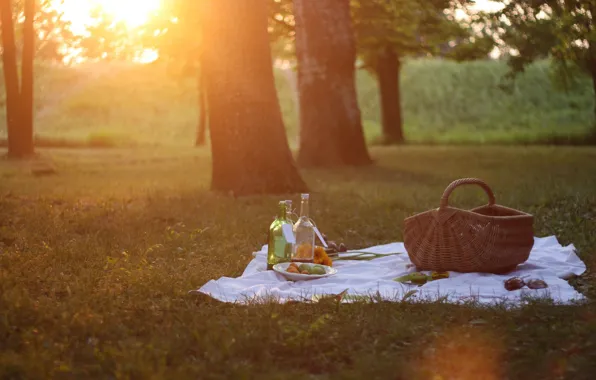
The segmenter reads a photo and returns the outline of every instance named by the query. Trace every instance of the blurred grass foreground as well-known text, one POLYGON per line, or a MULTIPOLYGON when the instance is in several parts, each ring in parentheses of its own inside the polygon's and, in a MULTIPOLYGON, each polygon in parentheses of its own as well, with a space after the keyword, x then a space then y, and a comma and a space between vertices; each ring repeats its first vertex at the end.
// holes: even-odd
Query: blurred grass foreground
MULTIPOLYGON (((582 142, 592 133, 594 104, 591 84, 588 78, 566 92, 554 88, 549 76, 549 63, 545 61, 535 63, 511 85, 503 79, 508 69, 504 61, 490 60, 462 63, 433 59, 408 60, 402 72, 401 86, 406 140, 415 143, 501 143, 582 142)), ((184 76, 162 62, 146 65, 127 63, 88 63, 73 67, 40 65, 36 69, 36 120, 35 131, 39 145, 82 145, 99 147, 143 145, 189 146, 193 145, 198 115, 196 78, 184 76)), ((357 78, 359 99, 367 142, 374 143, 381 135, 378 87, 375 78, 361 70, 357 78)), ((289 140, 293 144, 297 138, 298 126, 294 71, 276 69, 276 83, 289 140)), ((0 116, 0 138, 6 138, 5 110, 3 106, 0 116)))

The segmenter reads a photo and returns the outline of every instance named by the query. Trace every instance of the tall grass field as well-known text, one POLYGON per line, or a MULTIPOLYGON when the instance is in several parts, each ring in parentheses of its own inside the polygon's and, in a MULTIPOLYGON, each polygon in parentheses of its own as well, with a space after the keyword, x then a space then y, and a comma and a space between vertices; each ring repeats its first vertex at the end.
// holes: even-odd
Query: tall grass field
MULTIPOLYGON (((588 133, 593 124, 594 95, 588 78, 567 92, 556 89, 550 81, 548 62, 539 62, 533 65, 506 91, 500 88, 508 69, 504 61, 484 61, 461 63, 432 59, 409 60, 404 66, 401 85, 406 139, 413 142, 486 143, 531 142, 558 137, 577 137, 588 133)), ((42 138, 86 142, 96 145, 158 145, 189 146, 193 144, 198 114, 196 80, 182 75, 165 64, 140 65, 111 63, 95 63, 72 67, 38 65, 36 72, 36 135, 42 138)), ((370 143, 380 136, 380 107, 377 82, 368 72, 360 71, 357 75, 357 87, 365 134, 370 143)), ((295 72, 276 69, 276 81, 281 107, 290 142, 295 142, 298 132, 295 72)), ((7 136, 3 106, 0 112, 0 138, 7 136)), ((3 89, 0 101, 5 104, 3 89)))

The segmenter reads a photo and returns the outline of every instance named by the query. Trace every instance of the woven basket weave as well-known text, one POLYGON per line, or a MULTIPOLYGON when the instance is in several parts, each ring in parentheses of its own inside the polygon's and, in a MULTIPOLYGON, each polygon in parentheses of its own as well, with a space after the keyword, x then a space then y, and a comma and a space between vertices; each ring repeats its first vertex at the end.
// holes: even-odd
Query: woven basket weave
POLYGON ((493 192, 484 181, 474 178, 465 178, 452 182, 444 191, 439 208, 418 214, 405 219, 404 242, 409 257, 419 270, 498 273, 506 273, 515 269, 517 265, 527 260, 534 243, 533 216, 523 212, 496 204, 493 192), (489 204, 470 210, 462 210, 449 206, 448 199, 454 189, 464 184, 475 184, 483 188, 489 199, 489 204))

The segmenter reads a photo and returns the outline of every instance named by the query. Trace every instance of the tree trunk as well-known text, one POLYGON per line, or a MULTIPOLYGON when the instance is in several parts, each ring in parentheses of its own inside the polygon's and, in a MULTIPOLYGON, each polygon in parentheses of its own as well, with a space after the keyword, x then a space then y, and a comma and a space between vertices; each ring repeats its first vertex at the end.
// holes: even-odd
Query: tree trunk
POLYGON ((22 61, 21 104, 21 124, 19 128, 19 151, 21 156, 28 156, 34 153, 33 123, 34 117, 34 69, 35 37, 34 23, 35 13, 35 0, 25 0, 24 7, 24 12, 25 18, 23 26, 23 50, 22 61))
POLYGON ((596 135, 596 49, 592 43, 589 47, 590 57, 588 61, 589 71, 592 79, 593 89, 594 108, 593 109, 594 114, 593 127, 593 131, 596 135))
POLYGON ((199 121, 198 119, 196 142, 195 140, 195 146, 204 146, 206 142, 206 133, 208 117, 207 114, 208 111, 206 93, 205 95, 206 89, 205 83, 203 76, 203 71, 202 66, 199 70, 197 87, 198 95, 199 121))
MULTIPOLYGON (((593 128, 596 132, 596 67, 591 74, 593 86, 594 106, 594 117, 593 128)), ((595 65, 596 66, 596 62, 595 65)))
POLYGON ((381 107, 383 138, 385 143, 392 144, 398 144, 404 142, 400 89, 400 74, 401 64, 399 58, 391 48, 387 48, 383 53, 379 55, 377 63, 377 75, 379 83, 381 107))
MULTIPOLYGON (((591 75, 592 79, 594 96, 594 119, 593 124, 592 133, 596 138, 596 47, 594 41, 589 41, 588 43, 589 59, 588 63, 589 67, 589 71, 591 75)), ((593 3, 588 3, 588 8, 593 19, 596 14, 596 10, 593 3)), ((592 24, 588 24, 588 29, 590 32, 594 32, 592 24)))
POLYGON ((212 190, 230 192, 237 196, 268 193, 275 194, 306 191, 306 186, 295 165, 288 143, 276 92, 267 25, 267 0, 240 1, 236 0, 211 0, 202 2, 204 37, 205 50, 203 64, 207 102, 209 109, 209 123, 213 163, 212 190))
POLYGON ((299 164, 306 166, 364 165, 371 163, 364 138, 359 107, 357 100, 355 81, 355 65, 356 51, 349 4, 349 0, 295 0, 294 5, 296 28, 296 43, 300 115, 300 141, 299 164))
POLYGON ((6 117, 8 136, 8 155, 12 157, 16 157, 20 156, 19 136, 18 135, 20 123, 20 109, 21 105, 20 98, 19 77, 17 63, 17 58, 14 27, 12 12, 12 5, 10 0, 0 0, 0 16, 2 36, 3 53, 2 55, 6 97, 6 117))

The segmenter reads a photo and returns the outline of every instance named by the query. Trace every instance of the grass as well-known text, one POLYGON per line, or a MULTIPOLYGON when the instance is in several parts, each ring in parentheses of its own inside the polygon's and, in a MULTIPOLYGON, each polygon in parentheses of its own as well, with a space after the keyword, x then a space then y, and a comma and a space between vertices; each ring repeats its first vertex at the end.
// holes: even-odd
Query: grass
MULTIPOLYGON (((584 135, 593 123, 593 92, 591 82, 587 78, 568 92, 560 91, 554 88, 549 77, 550 71, 548 62, 544 61, 534 64, 511 86, 510 91, 503 91, 500 86, 508 84, 503 78, 508 70, 504 62, 492 61, 480 61, 461 64, 449 61, 431 60, 418 60, 406 63, 402 76, 403 107, 406 138, 415 141, 450 143, 513 143, 552 139, 556 137, 571 137, 584 135)), ((369 129, 373 131, 378 130, 379 118, 379 104, 376 87, 371 79, 363 73, 359 77, 360 100, 363 116, 371 125, 369 129)))
MULTIPOLYGON (((483 61, 460 64, 441 60, 421 59, 406 62, 402 76, 403 107, 406 138, 413 143, 486 144, 539 143, 581 143, 592 130, 594 98, 590 80, 586 78, 567 93, 554 89, 550 82, 548 62, 539 62, 531 66, 506 93, 500 87, 507 69, 505 62, 483 61)), ((196 84, 194 78, 184 77, 162 64, 144 65, 106 63, 84 65, 74 68, 39 65, 37 70, 36 113, 36 132, 41 140, 61 140, 78 141, 77 146, 93 144, 94 136, 102 136, 100 143, 113 146, 138 145, 193 146, 197 119, 196 84)), ((381 134, 378 87, 375 79, 362 70, 357 76, 358 95, 367 139, 372 144, 381 134)), ((295 77, 289 72, 275 70, 279 101, 290 142, 296 142, 298 131, 298 115, 293 87, 295 77)), ((5 118, 0 110, 0 138, 6 135, 5 118)))
MULTIPOLYGON (((534 213, 536 236, 556 235, 563 244, 574 243, 591 272, 570 282, 591 299, 586 305, 556 306, 540 301, 510 312, 500 307, 455 306, 441 303, 413 304, 405 302, 349 305, 306 304, 235 306, 188 294, 213 278, 239 275, 251 258, 251 252, 263 244, 278 196, 263 196, 235 199, 209 192, 210 158, 207 149, 151 148, 96 150, 42 149, 38 159, 27 162, 0 161, 0 378, 118 378, 168 378, 357 379, 364 378, 441 379, 562 378, 591 379, 596 368, 596 279, 593 274, 596 263, 596 152, 595 148, 413 147, 371 149, 377 165, 366 169, 306 170, 302 172, 312 190, 312 216, 327 235, 354 248, 402 240, 403 217, 437 206, 442 191, 452 179, 467 176, 484 177, 493 188, 499 203, 534 213), (32 177, 32 167, 53 166, 56 175, 32 177)), ((465 188, 454 194, 453 202, 464 208, 484 203, 482 191, 465 188)))

